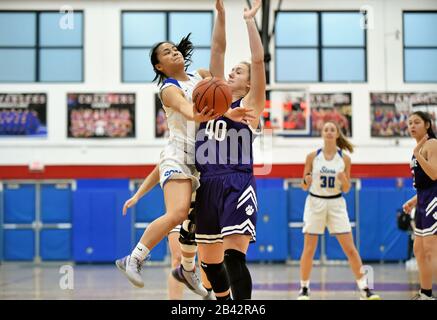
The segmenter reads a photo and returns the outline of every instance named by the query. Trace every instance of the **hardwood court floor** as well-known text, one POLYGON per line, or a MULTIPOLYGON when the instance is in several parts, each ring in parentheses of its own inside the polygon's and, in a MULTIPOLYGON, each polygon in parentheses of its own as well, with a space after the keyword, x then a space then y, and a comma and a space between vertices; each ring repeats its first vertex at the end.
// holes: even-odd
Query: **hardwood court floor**
MULTIPOLYGON (((143 277, 145 281, 145 287, 141 289, 134 288, 114 265, 107 264, 101 265, 76 265, 66 262, 55 262, 38 264, 3 262, 0 266, 0 300, 11 299, 17 300, 22 299, 66 299, 81 300, 120 299, 124 300, 139 299, 146 300, 167 299, 167 279, 170 269, 167 265, 146 265, 143 270, 143 277), (61 289, 60 283, 65 283, 65 274, 60 272, 61 265, 71 265, 73 271, 73 280, 69 283, 74 285, 74 289, 61 289)), ((297 265, 283 264, 249 264, 253 281, 253 299, 264 300, 271 300, 296 299, 299 283, 299 269, 297 265)), ((351 271, 347 265, 331 265, 327 266, 314 266, 311 284, 312 299, 347 300, 359 298, 351 271)), ((403 263, 394 264, 372 264, 375 290, 382 298, 387 300, 398 299, 402 300, 411 298, 418 289, 418 276, 416 271, 407 271, 403 263)), ((184 291, 184 299, 191 300, 200 298, 188 290, 184 291)))

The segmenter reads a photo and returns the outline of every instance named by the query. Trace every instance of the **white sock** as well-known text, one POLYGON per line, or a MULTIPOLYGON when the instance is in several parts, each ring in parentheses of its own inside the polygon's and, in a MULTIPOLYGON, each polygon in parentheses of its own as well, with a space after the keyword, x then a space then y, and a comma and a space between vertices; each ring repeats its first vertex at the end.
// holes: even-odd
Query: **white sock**
POLYGON ((195 256, 191 257, 186 257, 182 256, 181 259, 181 263, 185 271, 190 271, 194 270, 195 266, 195 256))
POLYGON ((368 288, 367 281, 367 277, 365 275, 360 278, 361 279, 356 280, 358 287, 360 290, 364 290, 364 289, 368 288))
POLYGON ((301 287, 301 288, 305 287, 309 289, 310 281, 311 280, 302 280, 300 281, 301 287))
POLYGON ((139 261, 142 262, 150 252, 150 250, 144 245, 140 242, 139 242, 134 249, 131 254, 131 257, 135 258, 139 261))
POLYGON ((190 271, 194 270, 195 266, 195 259, 196 255, 195 255, 191 257, 186 257, 184 256, 184 252, 189 253, 196 253, 197 251, 197 246, 195 245, 189 245, 181 244, 182 255, 181 256, 181 263, 185 271, 190 271))

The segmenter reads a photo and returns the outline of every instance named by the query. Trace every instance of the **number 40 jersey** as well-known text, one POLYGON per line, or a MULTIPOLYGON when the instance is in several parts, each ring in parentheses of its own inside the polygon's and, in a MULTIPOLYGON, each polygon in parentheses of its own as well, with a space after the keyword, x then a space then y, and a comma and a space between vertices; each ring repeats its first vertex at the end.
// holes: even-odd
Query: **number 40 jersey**
MULTIPOLYGON (((197 133, 195 146, 196 150, 196 167, 203 177, 213 175, 217 175, 235 172, 240 172, 253 173, 253 160, 252 143, 256 135, 260 134, 244 123, 234 121, 222 116, 218 118, 201 124, 197 133)), ((232 103, 231 108, 242 106, 242 98, 232 103)))

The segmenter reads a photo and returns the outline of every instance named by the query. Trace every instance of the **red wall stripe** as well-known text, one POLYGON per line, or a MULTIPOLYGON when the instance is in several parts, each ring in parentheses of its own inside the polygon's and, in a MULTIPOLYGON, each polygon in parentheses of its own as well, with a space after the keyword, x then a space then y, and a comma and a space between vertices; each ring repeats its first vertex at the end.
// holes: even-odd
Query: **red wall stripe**
MULTIPOLYGON (((113 165, 51 165, 45 167, 42 172, 36 172, 30 171, 28 166, 0 166, 0 179, 69 179, 92 178, 121 178, 140 179, 146 177, 148 173, 152 171, 154 167, 153 165, 121 165, 117 166, 113 165)), ((352 177, 357 178, 376 177, 411 177, 410 169, 408 164, 352 164, 352 177)), ((262 177, 277 178, 298 178, 302 177, 304 164, 273 164, 270 174, 262 177)))

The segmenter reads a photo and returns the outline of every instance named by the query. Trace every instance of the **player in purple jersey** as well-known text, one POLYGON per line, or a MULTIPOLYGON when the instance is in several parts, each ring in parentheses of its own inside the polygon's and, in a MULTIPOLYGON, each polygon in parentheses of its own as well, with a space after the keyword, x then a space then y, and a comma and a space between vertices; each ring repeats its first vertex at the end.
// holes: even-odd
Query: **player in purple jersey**
POLYGON ((414 149, 411 164, 412 173, 417 194, 403 205, 404 212, 410 213, 413 208, 416 207, 415 220, 415 226, 414 253, 417 260, 421 288, 420 291, 413 299, 418 300, 434 300, 432 293, 433 278, 437 280, 437 139, 432 127, 432 121, 430 115, 422 111, 418 111, 411 114, 408 120, 408 129, 412 137, 416 140, 417 144, 414 149))
POLYGON ((218 299, 230 299, 230 288, 234 299, 251 299, 252 283, 251 276, 246 264, 246 253, 250 242, 255 241, 256 235, 255 229, 258 207, 255 180, 253 173, 252 142, 255 131, 259 126, 259 118, 265 106, 265 84, 264 51, 255 22, 254 17, 261 6, 261 0, 255 0, 251 9, 245 9, 244 16, 248 32, 251 51, 251 63, 243 62, 235 66, 229 75, 227 82, 232 90, 232 109, 248 105, 252 110, 252 118, 245 123, 238 122, 222 117, 201 124, 196 137, 196 167, 200 173, 200 186, 196 194, 196 242, 198 243, 201 265, 218 299))

